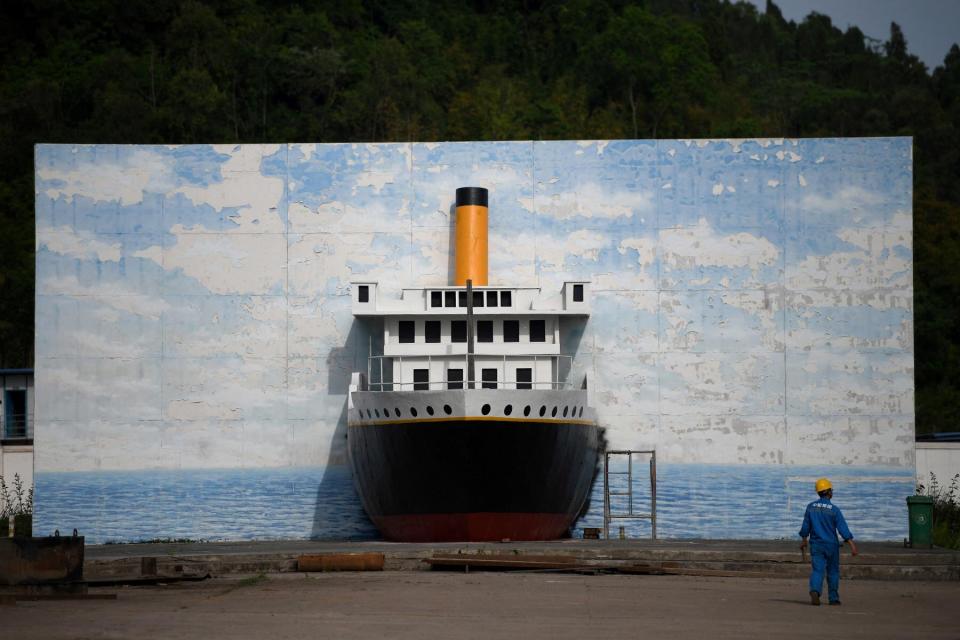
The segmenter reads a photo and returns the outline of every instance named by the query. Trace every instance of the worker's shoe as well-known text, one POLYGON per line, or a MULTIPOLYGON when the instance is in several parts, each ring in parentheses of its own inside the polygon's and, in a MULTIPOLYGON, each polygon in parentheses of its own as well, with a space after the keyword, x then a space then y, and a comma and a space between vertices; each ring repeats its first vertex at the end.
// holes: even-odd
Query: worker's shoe
POLYGON ((837 600, 835 601, 833 601, 829 602, 829 605, 832 606, 839 606, 841 605, 841 601, 837 600))
POLYGON ((820 606, 820 594, 815 591, 810 591, 809 593, 812 605, 816 606, 820 606))

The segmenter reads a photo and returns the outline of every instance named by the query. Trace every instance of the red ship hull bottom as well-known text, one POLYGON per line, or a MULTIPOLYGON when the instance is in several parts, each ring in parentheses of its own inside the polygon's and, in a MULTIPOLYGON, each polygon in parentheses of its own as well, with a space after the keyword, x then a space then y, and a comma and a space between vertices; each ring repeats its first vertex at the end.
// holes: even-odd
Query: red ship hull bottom
POLYGON ((454 541, 549 540, 567 537, 586 500, 595 474, 599 434, 596 425, 556 422, 464 421, 350 426, 348 433, 348 448, 357 492, 369 517, 387 540, 427 542, 454 541))
POLYGON ((566 536, 573 517, 569 514, 555 513, 452 513, 448 514, 421 514, 395 515, 375 517, 374 522, 384 537, 392 541, 421 542, 483 542, 508 540, 515 541, 552 540, 566 536))

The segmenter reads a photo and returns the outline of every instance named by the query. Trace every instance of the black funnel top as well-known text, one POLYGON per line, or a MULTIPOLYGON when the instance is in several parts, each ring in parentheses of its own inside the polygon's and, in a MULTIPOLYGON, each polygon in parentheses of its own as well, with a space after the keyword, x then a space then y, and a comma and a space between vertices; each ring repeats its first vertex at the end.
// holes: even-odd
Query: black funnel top
POLYGON ((475 205, 486 207, 488 206, 488 189, 480 187, 462 187, 456 189, 456 206, 475 205))

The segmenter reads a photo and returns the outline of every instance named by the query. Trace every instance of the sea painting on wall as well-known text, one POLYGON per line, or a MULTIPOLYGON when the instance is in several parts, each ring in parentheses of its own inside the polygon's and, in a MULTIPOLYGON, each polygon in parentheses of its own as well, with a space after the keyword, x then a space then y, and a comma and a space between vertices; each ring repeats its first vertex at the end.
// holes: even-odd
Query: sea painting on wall
MULTIPOLYGON (((36 146, 36 532, 80 530, 92 542, 156 539, 372 538, 377 535, 356 497, 345 455, 347 393, 351 372, 364 370, 380 335, 351 315, 350 280, 378 281, 382 296, 450 283, 452 203, 457 186, 482 186, 490 190, 490 284, 558 291, 565 280, 591 282, 592 316, 563 346, 588 380, 590 398, 611 449, 657 449, 659 537, 774 538, 794 536, 815 477, 827 474, 859 539, 900 539, 906 528, 904 496, 913 492, 914 466, 912 203, 912 141, 908 138, 866 139, 673 140, 141 146, 45 145, 36 146)), ((595 482, 588 511, 570 534, 602 522, 602 482, 595 482)), ((649 480, 645 466, 635 469, 636 501, 649 503, 649 480)), ((647 521, 624 521, 629 536, 650 535, 647 521)))

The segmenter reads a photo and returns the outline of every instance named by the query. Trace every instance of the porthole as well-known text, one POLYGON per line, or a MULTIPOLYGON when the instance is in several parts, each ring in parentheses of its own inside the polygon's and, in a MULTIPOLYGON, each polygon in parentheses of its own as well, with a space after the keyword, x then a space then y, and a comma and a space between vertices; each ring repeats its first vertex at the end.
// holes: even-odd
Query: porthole
POLYGON ((512 411, 512 405, 507 404, 504 408, 503 413, 504 411, 504 415, 508 416, 511 415, 512 411))
POLYGON ((484 404, 481 409, 481 413, 484 415, 488 415, 490 412, 491 408, 489 404, 484 404))
POLYGON ((565 419, 568 415, 569 406, 565 406, 563 410, 563 416, 565 419))
POLYGON ((379 418, 380 417, 380 413, 379 409, 375 409, 374 411, 377 418, 379 418))
POLYGON ((372 414, 370 410, 368 409, 366 410, 367 418, 370 419, 372 418, 372 414))
POLYGON ((529 415, 531 411, 531 407, 529 405, 525 406, 525 407, 523 412, 524 416, 529 416, 529 415))
POLYGON ((552 408, 551 417, 556 417, 558 412, 558 408, 559 407, 555 406, 552 408))
POLYGON ((384 408, 383 411, 383 417, 385 418, 389 418, 389 410, 386 408, 384 408))
POLYGON ((452 410, 450 406, 448 405, 444 405, 443 409, 446 414, 449 415, 452 413, 452 410))
POLYGON ((547 409, 545 405, 542 405, 539 411, 539 414, 542 418, 545 414, 547 409))
POLYGON ((418 413, 416 408, 412 407, 410 409, 410 413, 413 417, 417 417, 418 413))
POLYGON ((579 417, 583 417, 584 408, 581 406, 579 410, 579 417))
POLYGON ((395 408, 395 414, 397 418, 401 417, 401 411, 398 409, 400 408, 395 408))
POLYGON ((434 414, 434 410, 431 405, 430 407, 429 404, 426 408, 426 413, 427 411, 428 415, 433 416, 434 414))

